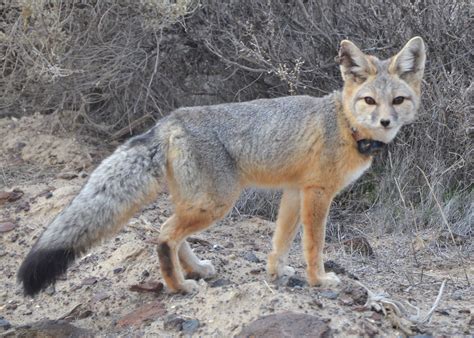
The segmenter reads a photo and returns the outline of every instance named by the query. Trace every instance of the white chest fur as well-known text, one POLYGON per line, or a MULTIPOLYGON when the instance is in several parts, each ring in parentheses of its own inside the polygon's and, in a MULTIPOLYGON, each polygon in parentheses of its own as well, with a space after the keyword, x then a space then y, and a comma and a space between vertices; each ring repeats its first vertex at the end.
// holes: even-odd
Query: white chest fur
POLYGON ((372 163, 372 158, 371 160, 366 162, 360 166, 348 172, 347 173, 344 180, 344 188, 346 187, 355 181, 370 167, 372 163))

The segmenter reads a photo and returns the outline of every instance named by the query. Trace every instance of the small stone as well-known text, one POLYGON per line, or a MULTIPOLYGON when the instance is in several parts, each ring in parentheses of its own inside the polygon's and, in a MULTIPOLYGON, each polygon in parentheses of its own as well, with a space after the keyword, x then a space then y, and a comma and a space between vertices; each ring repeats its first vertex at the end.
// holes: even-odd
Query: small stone
POLYGON ((233 283, 229 280, 224 278, 220 278, 218 279, 213 281, 209 283, 209 285, 211 288, 220 287, 230 285, 233 283))
POLYGON ((319 294, 321 297, 329 299, 337 299, 339 293, 331 290, 323 290, 325 291, 321 291, 319 294))
POLYGON ((223 246, 226 248, 234 248, 234 243, 230 242, 228 242, 223 246))
POLYGON ((95 277, 89 277, 84 279, 83 279, 81 283, 82 286, 89 286, 93 285, 97 283, 97 278, 95 277))
POLYGON ((104 292, 99 292, 93 296, 92 301, 97 303, 107 299, 110 298, 110 295, 104 292))
POLYGON ((328 272, 333 272, 337 274, 345 274, 346 272, 345 268, 340 265, 337 263, 331 260, 329 260, 324 263, 325 271, 328 272))
POLYGON ((0 317, 0 329, 6 330, 5 331, 10 329, 11 328, 11 324, 5 319, 1 316, 0 317))
POLYGON ((324 308, 323 307, 323 304, 318 300, 317 299, 313 299, 313 300, 309 302, 310 307, 311 306, 315 306, 319 308, 320 309, 324 308))
POLYGON ((287 284, 288 287, 303 287, 307 284, 305 280, 299 277, 293 276, 289 278, 287 284))
POLYGON ((45 193, 44 197, 47 199, 49 199, 53 197, 53 193, 50 191, 49 191, 45 193))
POLYGON ((14 222, 7 221, 7 222, 0 223, 0 233, 7 232, 12 230, 16 228, 16 224, 12 223, 14 222))
POLYGON ((354 303, 353 299, 347 296, 344 296, 339 299, 340 304, 346 306, 352 306, 354 303))
POLYGON ((54 285, 49 285, 45 290, 44 292, 49 295, 51 296, 52 295, 55 293, 55 289, 54 285))
POLYGON ((455 290, 451 295, 451 299, 456 300, 461 300, 463 299, 462 290, 455 290))
POLYGON ((81 312, 80 312, 77 317, 77 319, 84 319, 89 317, 94 313, 90 310, 85 310, 81 312))
POLYGON ((145 282, 138 284, 133 285, 129 287, 130 292, 131 291, 140 292, 152 292, 157 293, 163 290, 164 286, 163 283, 159 282, 147 281, 149 282, 145 282))
POLYGON ((372 320, 376 321, 380 321, 382 320, 382 316, 381 314, 377 312, 373 312, 370 317, 372 320))
POLYGON ((117 322, 117 326, 119 327, 134 326, 138 327, 144 322, 153 320, 165 314, 166 310, 161 302, 157 301, 154 301, 139 307, 123 317, 117 322))
POLYGON ((64 320, 46 320, 15 327, 15 337, 91 337, 95 336, 91 331, 74 326, 70 324, 64 320))
POLYGON ((18 142, 15 144, 15 148, 18 150, 20 150, 26 146, 26 143, 22 142, 18 142))
POLYGON ((255 263, 259 263, 260 261, 260 260, 253 252, 249 251, 245 253, 244 253, 242 257, 246 260, 255 263))
POLYGON ((14 189, 10 192, 0 191, 0 204, 2 204, 8 202, 13 202, 19 200, 24 194, 24 192, 22 190, 18 189, 14 189))
POLYGON ((196 332, 200 325, 200 324, 199 320, 195 319, 190 319, 192 320, 185 320, 182 324, 182 332, 185 334, 189 334, 191 335, 196 332))
POLYGON ((356 305, 364 305, 367 301, 368 296, 367 291, 366 289, 359 285, 357 285, 353 283, 349 283, 343 287, 342 292, 350 297, 356 305))
POLYGON ((332 331, 328 324, 323 321, 320 317, 297 313, 287 312, 262 317, 244 326, 242 330, 236 337, 319 337, 325 337, 332 336, 332 331))
POLYGON ((250 270, 250 274, 255 275, 259 274, 265 270, 262 268, 257 268, 255 269, 250 270))
POLYGON ((31 207, 30 206, 29 202, 27 201, 22 201, 24 202, 20 202, 20 203, 16 209, 15 208, 15 212, 25 211, 25 212, 29 211, 31 207))
POLYGON ((124 271, 124 268, 122 267, 118 267, 114 269, 113 268, 113 273, 116 274, 118 274, 124 271))
POLYGON ((9 303, 6 305, 6 309, 10 310, 14 310, 19 306, 16 303, 12 302, 13 303, 9 303))
POLYGON ((57 177, 61 179, 70 180, 71 180, 78 177, 79 176, 75 173, 69 172, 63 172, 65 173, 60 173, 57 177))
POLYGON ((181 331, 182 329, 182 325, 185 320, 182 318, 174 314, 170 314, 165 317, 163 322, 163 326, 164 330, 170 331, 174 330, 175 331, 181 331))

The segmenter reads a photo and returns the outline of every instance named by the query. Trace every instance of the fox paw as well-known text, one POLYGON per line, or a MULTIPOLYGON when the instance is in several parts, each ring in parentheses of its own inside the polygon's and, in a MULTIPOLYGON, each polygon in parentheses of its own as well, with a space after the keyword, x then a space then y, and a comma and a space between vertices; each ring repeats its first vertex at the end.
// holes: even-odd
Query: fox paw
POLYGON ((314 281, 308 281, 311 286, 330 287, 334 287, 338 285, 341 281, 339 277, 333 272, 329 272, 321 275, 314 281))
POLYGON ((190 279, 188 279, 184 281, 180 287, 180 292, 183 293, 187 294, 190 293, 190 294, 198 292, 199 288, 199 287, 198 283, 194 280, 190 279))
POLYGON ((216 275, 216 270, 210 260, 201 260, 199 264, 199 270, 197 271, 201 277, 202 278, 204 279, 212 277, 216 275))
POLYGON ((276 271, 272 272, 269 272, 269 276, 270 280, 275 281, 279 279, 287 279, 295 275, 295 269, 290 266, 281 266, 283 267, 278 267, 276 271))
POLYGON ((212 261, 206 260, 201 260, 198 265, 194 267, 192 271, 187 271, 186 276, 189 279, 197 280, 210 278, 216 275, 216 270, 211 262, 212 261))

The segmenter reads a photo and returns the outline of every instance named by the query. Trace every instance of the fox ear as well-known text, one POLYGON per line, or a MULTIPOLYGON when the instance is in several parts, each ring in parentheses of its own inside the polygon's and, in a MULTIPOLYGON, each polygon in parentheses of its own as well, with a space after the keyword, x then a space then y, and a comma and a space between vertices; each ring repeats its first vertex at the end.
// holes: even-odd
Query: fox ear
POLYGON ((400 52, 393 57, 389 67, 389 73, 396 74, 407 82, 412 84, 419 85, 423 76, 426 58, 425 45, 421 37, 415 37, 410 39, 400 52))
POLYGON ((340 65, 341 74, 344 81, 351 80, 357 82, 362 82, 366 80, 369 74, 371 74, 372 70, 371 64, 366 56, 355 44, 348 40, 343 40, 340 44, 339 54, 336 60, 340 65))

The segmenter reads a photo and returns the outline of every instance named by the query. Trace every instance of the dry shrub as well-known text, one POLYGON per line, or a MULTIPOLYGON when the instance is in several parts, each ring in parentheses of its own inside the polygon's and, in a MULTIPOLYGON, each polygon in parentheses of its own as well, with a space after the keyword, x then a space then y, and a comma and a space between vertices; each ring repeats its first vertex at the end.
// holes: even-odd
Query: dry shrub
MULTIPOLYGON (((367 53, 385 57, 394 55, 411 36, 421 35, 429 48, 421 109, 417 121, 404 129, 398 138, 376 162, 374 168, 335 201, 335 212, 344 210, 344 215, 369 211, 378 216, 376 224, 390 230, 430 227, 441 230, 445 225, 442 214, 454 230, 465 235, 472 234, 471 223, 473 212, 472 168, 473 44, 471 13, 473 9, 471 1, 436 0, 352 1, 307 0, 283 1, 256 0, 148 1, 123 1, 24 0, 15 2, 4 1, 1 9, 0 44, 3 61, 1 82, 0 111, 1 115, 21 115, 36 111, 47 112, 74 111, 74 119, 78 124, 103 135, 110 135, 144 116, 150 116, 148 125, 177 106, 217 103, 296 94, 323 95, 339 88, 342 83, 334 60, 340 39, 350 38, 367 53)), ((262 210, 267 217, 274 218, 279 194, 271 193, 262 194, 250 189, 239 203, 241 211, 251 213, 262 210)))

